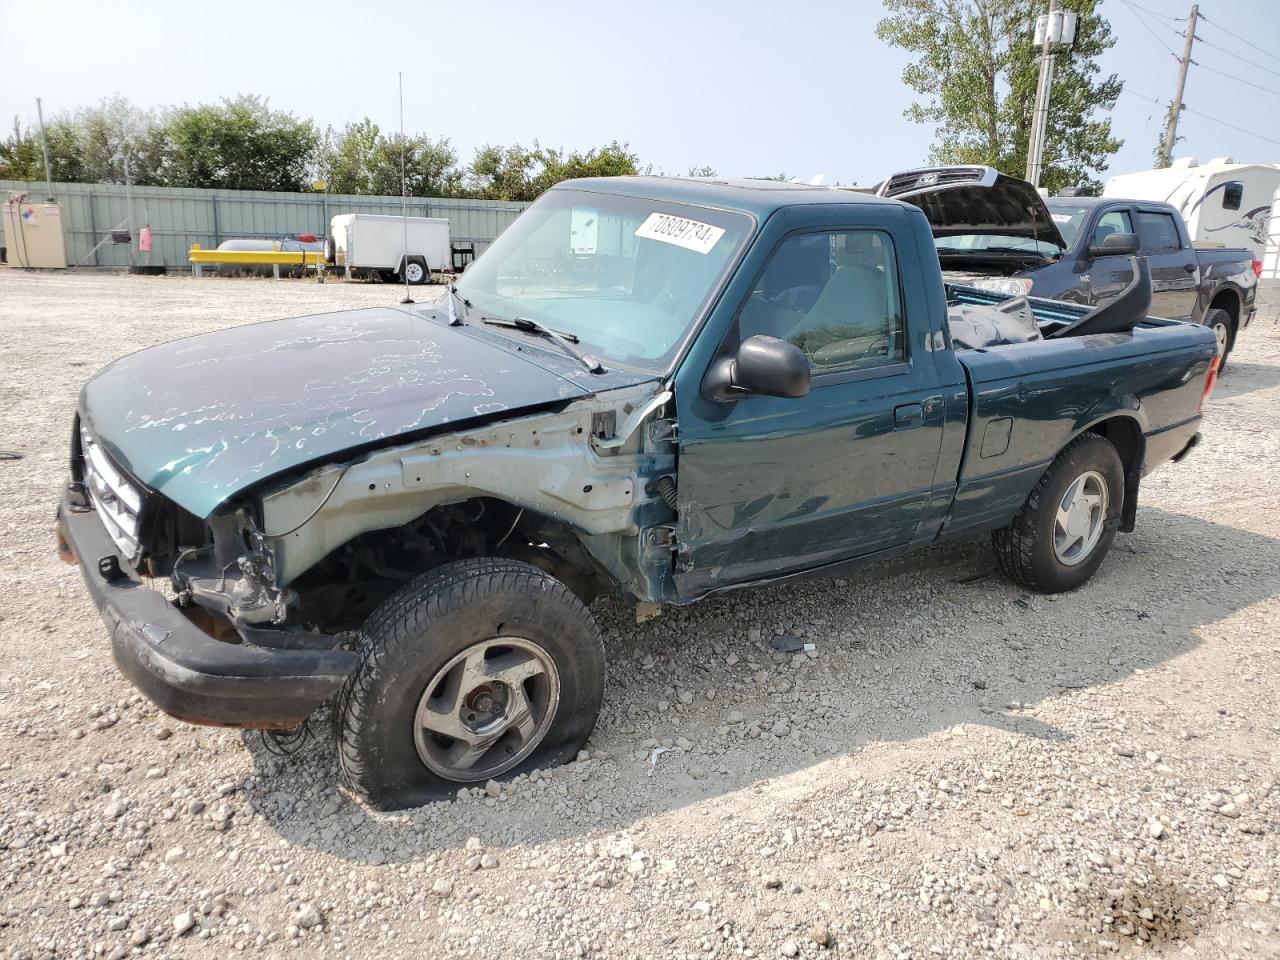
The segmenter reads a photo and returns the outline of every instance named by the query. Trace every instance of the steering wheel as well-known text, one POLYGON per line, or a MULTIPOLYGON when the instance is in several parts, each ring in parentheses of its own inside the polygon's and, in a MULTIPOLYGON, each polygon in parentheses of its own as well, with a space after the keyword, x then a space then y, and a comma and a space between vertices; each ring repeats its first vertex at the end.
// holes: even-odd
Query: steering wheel
POLYGON ((872 337, 859 338, 837 341, 820 347, 811 354, 811 362, 816 366, 834 366, 852 363, 883 354, 890 338, 883 335, 876 335, 872 337))

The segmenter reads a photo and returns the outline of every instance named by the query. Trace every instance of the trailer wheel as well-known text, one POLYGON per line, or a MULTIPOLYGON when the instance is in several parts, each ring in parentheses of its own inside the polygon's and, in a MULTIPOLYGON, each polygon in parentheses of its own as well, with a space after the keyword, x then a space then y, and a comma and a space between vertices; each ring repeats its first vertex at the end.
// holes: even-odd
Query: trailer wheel
POLYGON ((333 713, 338 763, 348 786, 378 809, 398 809, 454 796, 458 789, 564 763, 576 756, 592 730, 604 696, 605 658, 601 635, 585 605, 564 584, 536 566, 508 559, 478 558, 449 563, 410 582, 375 611, 361 630, 362 661, 340 694, 333 713))
POLYGON ((1005 575, 1021 586, 1040 593, 1057 593, 1073 590, 1087 581, 1101 564, 1114 539, 1124 507, 1124 476, 1122 462, 1113 444, 1097 434, 1085 433, 1063 449, 1036 485, 1010 525, 992 532, 997 564, 1005 575))
POLYGON ((427 283, 430 277, 430 272, 424 258, 415 256, 409 258, 402 265, 400 276, 401 281, 413 285, 421 285, 427 283))
POLYGON ((336 263, 336 242, 331 234, 325 237, 323 245, 323 258, 326 263, 331 265, 336 263))

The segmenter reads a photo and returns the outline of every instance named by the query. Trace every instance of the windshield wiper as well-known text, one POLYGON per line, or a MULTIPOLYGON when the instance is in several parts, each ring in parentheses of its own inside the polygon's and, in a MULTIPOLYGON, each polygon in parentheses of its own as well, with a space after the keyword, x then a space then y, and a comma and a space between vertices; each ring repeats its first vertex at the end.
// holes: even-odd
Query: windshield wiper
POLYGON ((599 360, 580 351, 573 346, 581 340, 575 335, 555 330, 529 318, 515 317, 510 320, 488 317, 484 317, 481 322, 490 325, 505 327, 538 334, 554 342, 562 351, 584 365, 589 372, 595 374, 604 374, 606 370, 599 360))
POLYGON ((455 284, 451 283, 448 286, 448 320, 450 326, 463 325, 463 319, 457 314, 456 303, 461 301, 464 316, 468 313, 472 305, 470 301, 463 297, 457 290, 455 284))

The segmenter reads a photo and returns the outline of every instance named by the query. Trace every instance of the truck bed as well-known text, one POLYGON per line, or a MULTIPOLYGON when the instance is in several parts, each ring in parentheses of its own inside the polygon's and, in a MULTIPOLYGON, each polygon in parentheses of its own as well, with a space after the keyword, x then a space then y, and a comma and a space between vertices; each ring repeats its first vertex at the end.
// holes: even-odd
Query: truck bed
MULTIPOLYGON (((1023 501, 1059 451, 1081 430, 1121 417, 1120 429, 1130 429, 1148 464, 1159 464, 1187 445, 1198 428, 1204 379, 1215 352, 1214 338, 1206 327, 1148 316, 1129 333, 1105 334, 1018 343, 956 352, 967 378, 971 411, 953 509, 943 529, 944 535, 968 534, 1002 525, 1023 501)), ((1037 324, 1050 331, 1082 317, 1090 308, 1057 301, 1029 298, 1037 324)), ((1007 297, 963 286, 947 286, 950 303, 996 304, 1007 297)))

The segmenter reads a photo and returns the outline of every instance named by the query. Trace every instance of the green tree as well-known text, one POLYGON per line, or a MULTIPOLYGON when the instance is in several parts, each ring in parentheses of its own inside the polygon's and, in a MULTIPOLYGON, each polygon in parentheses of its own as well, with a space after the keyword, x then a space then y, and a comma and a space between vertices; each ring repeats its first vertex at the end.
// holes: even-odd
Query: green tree
MULTIPOLYGON (((399 195, 401 191, 401 140, 399 134, 385 136, 371 119, 365 118, 349 125, 339 134, 330 129, 326 134, 320 153, 319 169, 329 191, 337 193, 384 195, 399 195)), ((405 137, 404 164, 407 195, 418 197, 446 197, 459 195, 462 190, 462 172, 457 165, 457 155, 446 138, 434 140, 424 134, 405 137)))
POLYGON ((1165 150, 1165 130, 1175 113, 1176 103, 1171 101, 1165 112, 1164 123, 1159 130, 1156 145, 1153 151, 1153 169, 1160 169, 1168 168, 1172 161, 1172 148, 1184 138, 1175 134, 1174 141, 1169 150, 1165 150))
POLYGON ((76 136, 81 167, 79 178, 87 182, 125 183, 124 165, 127 156, 131 183, 143 185, 160 185, 164 183, 164 169, 169 150, 169 144, 163 124, 154 112, 140 109, 119 95, 102 100, 97 106, 78 110, 72 121, 76 136))
POLYGON ((267 99, 243 95, 219 105, 184 106, 170 112, 165 127, 170 153, 165 166, 165 182, 172 186, 257 190, 296 191, 309 189, 320 137, 311 121, 270 109, 267 99))
POLYGON ((615 142, 583 152, 566 153, 563 148, 546 148, 535 141, 531 149, 517 144, 508 147, 487 145, 477 150, 467 172, 467 186, 469 195, 481 198, 527 201, 535 199, 543 192, 562 180, 585 177, 605 177, 637 174, 637 157, 629 151, 628 145, 615 142))
MULTIPOLYGON (((0 179, 39 181, 45 180, 45 174, 39 128, 31 123, 24 129, 16 117, 12 135, 0 143, 0 179)), ((54 117, 46 120, 46 131, 49 149, 50 179, 56 182, 71 182, 83 179, 83 168, 75 129, 70 117, 54 117)))
MULTIPOLYGON (((141 110, 121 96, 103 99, 98 105, 51 117, 46 122, 51 172, 53 181, 72 182, 124 183, 124 158, 128 157, 130 178, 137 184, 158 184, 163 182, 163 170, 168 148, 165 132, 154 112, 141 110)), ((24 131, 16 121, 13 136, 0 145, 0 178, 45 179, 38 126, 30 123, 24 131)))
MULTIPOLYGON (((903 79, 921 98, 904 113, 912 121, 937 125, 937 139, 929 154, 929 162, 986 164, 1020 178, 1025 172, 1038 74, 1038 53, 1029 30, 1036 16, 1048 8, 1038 0, 883 0, 888 14, 876 27, 881 40, 910 53, 914 60, 904 69, 903 79)), ((1053 192, 1070 185, 1097 184, 1095 175, 1124 142, 1113 137, 1109 113, 1123 86, 1117 75, 1102 77, 1096 58, 1115 44, 1109 23, 1097 13, 1098 0, 1061 0, 1060 6, 1079 13, 1075 43, 1057 55, 1049 110, 1041 185, 1053 192)))
POLYGON ((467 191, 470 196, 486 199, 528 200, 536 197, 532 185, 533 175, 538 166, 536 141, 534 150, 528 150, 518 145, 508 146, 486 145, 476 150, 472 161, 467 170, 467 191))

